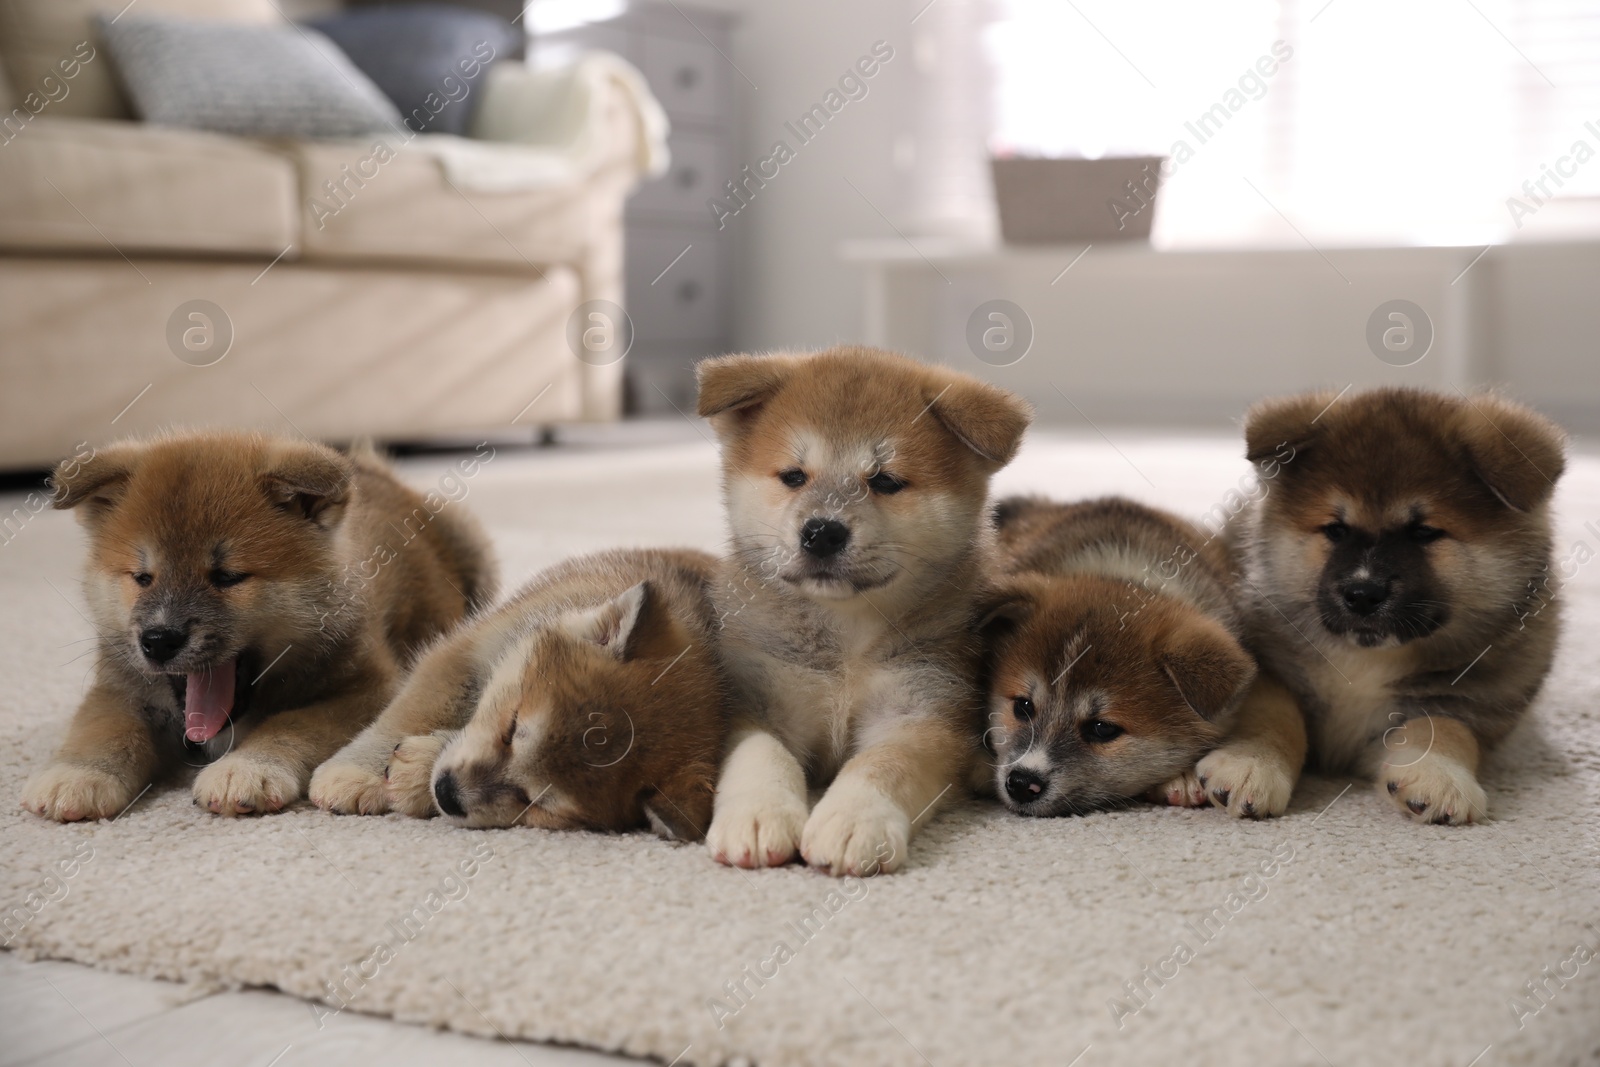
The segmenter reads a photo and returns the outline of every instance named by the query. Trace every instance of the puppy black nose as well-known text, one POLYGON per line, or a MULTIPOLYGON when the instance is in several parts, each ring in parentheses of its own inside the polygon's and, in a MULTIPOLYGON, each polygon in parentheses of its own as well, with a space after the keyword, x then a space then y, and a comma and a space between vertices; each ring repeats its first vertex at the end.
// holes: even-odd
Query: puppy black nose
POLYGON ((465 817, 466 813, 460 801, 457 782, 450 772, 444 772, 434 784, 433 790, 436 801, 440 809, 444 814, 454 817, 465 817))
POLYGON ((147 658, 158 664, 164 664, 177 655, 187 643, 188 633, 187 629, 165 628, 142 630, 139 640, 140 648, 147 658))
POLYGON ((850 537, 850 529, 839 521, 831 519, 811 519, 805 523, 800 532, 800 542, 803 549, 816 558, 824 559, 835 555, 845 547, 850 537))
POLYGON ((1376 581, 1355 581, 1345 586, 1342 591, 1342 597, 1347 607, 1357 614, 1364 616, 1372 614, 1388 599, 1390 591, 1389 583, 1376 581))
POLYGON ((1009 772, 1006 781, 1006 792, 1013 801, 1022 804, 1031 803, 1043 795, 1047 784, 1044 778, 1034 771, 1018 768, 1009 772))

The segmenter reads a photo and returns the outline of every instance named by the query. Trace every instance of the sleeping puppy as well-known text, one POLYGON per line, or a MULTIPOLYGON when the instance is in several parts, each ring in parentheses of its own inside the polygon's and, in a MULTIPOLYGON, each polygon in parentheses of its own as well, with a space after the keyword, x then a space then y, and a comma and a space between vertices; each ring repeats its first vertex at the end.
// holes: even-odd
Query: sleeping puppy
POLYGON ((1558 639, 1558 610, 1548 603, 1552 534, 1549 501, 1564 467, 1564 436, 1556 426, 1527 408, 1490 394, 1452 396, 1392 387, 1344 397, 1318 393, 1265 402, 1251 411, 1246 422, 1247 454, 1253 459, 1292 449, 1271 491, 1242 514, 1235 535, 1245 564, 1250 631, 1263 668, 1283 681, 1306 716, 1314 758, 1324 770, 1373 776, 1380 794, 1416 822, 1457 824, 1483 820, 1488 803, 1476 775, 1481 754, 1511 731, 1543 684, 1558 639))
POLYGON ((1031 415, 1023 402, 973 378, 872 349, 844 346, 815 355, 729 356, 700 363, 698 411, 710 419, 721 441, 731 547, 715 594, 722 617, 721 645, 742 709, 722 768, 708 846, 721 862, 752 867, 784 864, 800 852, 808 863, 839 876, 892 871, 903 863, 911 834, 955 784, 965 783, 981 732, 980 653, 971 624, 991 533, 982 517, 989 477, 1014 455, 1031 415), (827 790, 808 815, 808 784, 827 790))
POLYGON ((690 550, 617 550, 569 560, 537 576, 501 607, 467 622, 427 652, 393 702, 368 729, 315 772, 310 795, 319 806, 340 813, 374 814, 393 810, 424 818, 438 810, 463 825, 489 828, 519 824, 555 829, 627 830, 647 825, 666 838, 700 840, 710 822, 713 786, 727 723, 726 690, 713 647, 714 614, 707 592, 717 561, 690 550))
POLYGON ((36 814, 64 821, 115 816, 168 764, 207 763, 192 785, 195 803, 223 816, 274 811, 302 796, 312 770, 372 720, 397 688, 403 667, 420 648, 493 595, 494 575, 486 542, 468 515, 404 487, 374 454, 347 455, 307 442, 236 433, 195 433, 117 444, 58 467, 53 479, 56 507, 75 509, 88 534, 89 556, 84 591, 100 642, 93 682, 53 763, 28 783, 21 803, 36 814))
MULTIPOLYGON (((1008 808, 1021 814, 1049 816, 1085 812, 1142 797, 1184 804, 1203 803, 1206 795, 1189 771, 1200 760, 1199 775, 1208 773, 1206 755, 1229 734, 1257 668, 1242 643, 1243 623, 1235 598, 1235 576, 1224 545, 1178 517, 1119 497, 1066 505, 1020 496, 999 502, 993 512, 999 543, 997 593, 982 629, 990 639, 989 710, 994 787, 1008 808)), ((1282 813, 1294 782, 1282 777, 1273 789, 1254 790, 1240 799, 1221 792, 1218 801, 1238 814, 1258 816, 1282 813)))

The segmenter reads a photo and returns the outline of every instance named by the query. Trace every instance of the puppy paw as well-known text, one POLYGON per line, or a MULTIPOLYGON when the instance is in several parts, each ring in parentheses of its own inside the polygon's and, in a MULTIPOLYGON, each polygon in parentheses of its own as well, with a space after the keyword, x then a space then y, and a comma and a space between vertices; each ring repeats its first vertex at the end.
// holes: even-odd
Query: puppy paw
POLYGON ((801 850, 807 864, 837 876, 868 876, 896 871, 902 863, 907 852, 911 829, 910 819, 898 806, 873 788, 836 781, 819 803, 804 827, 801 850))
POLYGON ((445 742, 434 735, 419 735, 406 738, 398 744, 391 755, 385 774, 385 795, 389 809, 417 818, 427 818, 436 814, 431 784, 433 766, 445 747, 445 742))
POLYGON ((1146 794, 1146 799, 1152 803, 1183 807, 1205 807, 1209 801, 1206 791, 1194 770, 1187 770, 1166 783, 1151 788, 1146 794))
POLYGON ((350 814, 369 815, 382 814, 388 810, 386 784, 383 776, 355 763, 336 763, 331 761, 318 766, 310 781, 309 798, 320 808, 336 814, 350 814))
POLYGON ((194 781, 193 792, 196 804, 216 814, 227 816, 275 812, 300 797, 303 785, 295 770, 276 761, 234 752, 202 770, 194 781))
POLYGON ((1280 815, 1286 810, 1298 776, 1294 770, 1269 754, 1258 753, 1243 747, 1231 748, 1225 745, 1201 759, 1196 768, 1196 777, 1211 803, 1236 817, 1260 818, 1280 815))
POLYGON ((706 836, 707 846, 716 860, 727 865, 751 868, 782 866, 794 859, 798 852, 807 817, 807 810, 803 799, 778 790, 755 795, 718 795, 714 806, 712 822, 706 836))
POLYGON ((1414 822, 1453 825, 1484 821, 1487 814, 1487 797, 1472 771, 1453 759, 1433 753, 1409 765, 1384 764, 1380 769, 1376 784, 1380 795, 1388 797, 1397 808, 1414 822))
POLYGON ((135 795, 133 789, 120 779, 102 770, 74 764, 58 763, 47 767, 27 783, 20 806, 33 813, 55 821, 67 822, 115 817, 131 803, 135 795))

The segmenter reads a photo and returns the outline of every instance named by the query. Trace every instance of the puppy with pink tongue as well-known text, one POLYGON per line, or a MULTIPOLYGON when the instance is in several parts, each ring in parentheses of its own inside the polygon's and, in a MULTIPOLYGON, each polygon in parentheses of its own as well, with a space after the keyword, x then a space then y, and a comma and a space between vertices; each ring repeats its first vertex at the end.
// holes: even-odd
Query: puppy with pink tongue
MULTIPOLYGON (((53 761, 34 775, 22 795, 23 808, 60 822, 115 817, 167 767, 201 766, 192 785, 197 806, 227 816, 275 811, 304 796, 312 771, 362 730, 393 697, 404 669, 423 647, 493 597, 493 570, 483 536, 459 504, 434 491, 424 495, 408 488, 371 452, 348 454, 308 442, 242 434, 203 433, 116 444, 65 460, 53 474, 54 507, 75 510, 87 534, 88 559, 83 590, 100 646, 91 684, 53 761)), ((486 456, 458 462, 469 478, 486 456)))

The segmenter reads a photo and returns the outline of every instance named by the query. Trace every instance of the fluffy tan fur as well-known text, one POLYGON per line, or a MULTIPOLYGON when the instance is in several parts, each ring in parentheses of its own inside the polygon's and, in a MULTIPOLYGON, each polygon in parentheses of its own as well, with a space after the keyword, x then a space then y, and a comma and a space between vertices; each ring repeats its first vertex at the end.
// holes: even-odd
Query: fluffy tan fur
POLYGON ((499 608, 467 622, 428 651, 394 701, 366 731, 315 772, 310 795, 319 806, 341 813, 374 814, 394 810, 422 818, 443 811, 469 826, 529 825, 555 829, 625 830, 648 825, 664 836, 698 841, 710 822, 713 784, 727 725, 726 689, 713 645, 714 615, 707 593, 717 561, 689 550, 619 550, 570 560, 539 575, 499 608))
POLYGON ((701 363, 699 409, 720 436, 731 547, 716 594, 722 622, 721 644, 742 710, 722 769, 708 845, 719 861, 746 866, 777 865, 802 854, 811 865, 838 875, 892 871, 904 862, 910 837, 952 789, 965 782, 979 733, 978 648, 971 624, 990 536, 982 517, 989 477, 1014 455, 1030 416, 1017 397, 971 378, 880 351, 845 346, 814 355, 732 356, 701 363), (827 788, 813 810, 807 801, 810 786, 827 788))
POLYGON ((1564 436, 1556 426, 1527 408, 1492 394, 1446 395, 1411 389, 1385 389, 1345 396, 1317 393, 1262 403, 1247 416, 1246 437, 1249 458, 1292 454, 1267 492, 1244 514, 1234 532, 1249 579, 1252 640, 1265 668, 1288 688, 1306 718, 1314 758, 1324 769, 1369 774, 1400 811, 1416 821, 1452 824, 1481 820, 1488 806, 1475 777, 1479 754, 1508 734, 1536 695, 1550 666, 1560 629, 1551 561, 1550 498, 1564 467, 1564 436))
POLYGON ((371 721, 398 686, 403 667, 426 643, 493 595, 493 568, 486 541, 460 508, 435 504, 400 483, 375 455, 347 455, 307 442, 236 433, 195 433, 122 443, 62 464, 54 476, 56 507, 76 509, 90 541, 84 591, 100 642, 93 683, 53 762, 27 785, 22 803, 34 813, 64 821, 115 816, 161 771, 184 762, 205 764, 192 786, 197 805, 222 815, 271 812, 302 796, 312 770, 371 721), (228 728, 199 744, 185 742, 183 678, 223 662, 238 662, 236 702, 228 728), (176 658, 157 664, 140 645, 153 626, 182 630, 188 639, 176 658))

